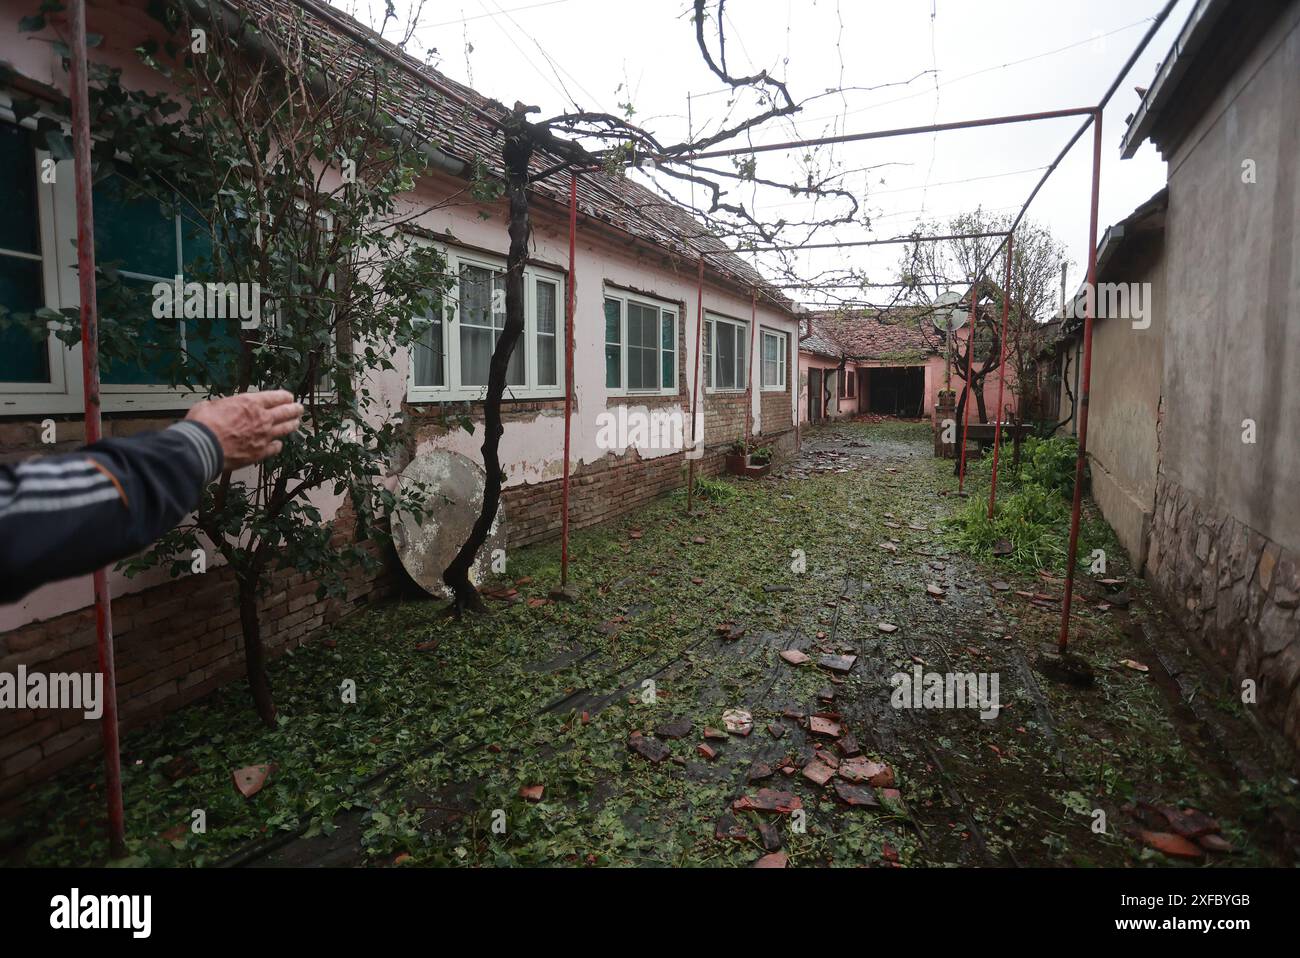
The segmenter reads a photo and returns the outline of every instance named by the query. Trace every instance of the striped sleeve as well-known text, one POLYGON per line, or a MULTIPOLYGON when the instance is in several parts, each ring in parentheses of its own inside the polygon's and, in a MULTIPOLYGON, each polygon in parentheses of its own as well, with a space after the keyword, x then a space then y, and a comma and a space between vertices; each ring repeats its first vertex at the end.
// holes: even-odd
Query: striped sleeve
POLYGON ((219 443, 207 427, 187 419, 159 432, 118 439, 104 440, 67 455, 37 458, 12 466, 0 465, 0 602, 14 601, 45 582, 81 575, 137 552, 173 527, 198 506, 203 486, 220 474, 224 463, 219 443))

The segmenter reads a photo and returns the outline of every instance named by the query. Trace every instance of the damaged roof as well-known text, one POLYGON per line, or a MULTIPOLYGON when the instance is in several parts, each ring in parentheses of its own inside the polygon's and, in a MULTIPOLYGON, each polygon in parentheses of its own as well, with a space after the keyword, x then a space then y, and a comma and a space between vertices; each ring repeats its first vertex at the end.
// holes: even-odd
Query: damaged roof
POLYGON ((928 323, 928 309, 907 307, 888 310, 844 310, 811 314, 806 324, 807 335, 801 338, 800 350, 837 359, 844 358, 859 360, 886 360, 909 356, 925 357, 939 352, 938 334, 926 329, 923 324, 928 323))
MULTIPOLYGON (((366 74, 378 56, 399 68, 385 73, 387 109, 397 114, 400 122, 423 135, 430 135, 447 155, 472 167, 477 163, 499 175, 504 137, 493 119, 507 115, 507 107, 438 72, 342 12, 316 0, 229 0, 233 8, 260 22, 269 19, 284 22, 299 18, 319 49, 321 65, 336 79, 366 74)), ((732 283, 764 290, 765 298, 779 309, 793 313, 792 301, 776 290, 750 265, 730 252, 724 241, 709 232, 687 209, 625 177, 590 172, 578 178, 578 213, 655 245, 694 264, 704 255, 708 271, 732 283)), ((568 208, 569 177, 561 175, 533 182, 532 193, 568 208)), ((559 158, 537 152, 531 166, 539 173, 555 166, 559 158)))

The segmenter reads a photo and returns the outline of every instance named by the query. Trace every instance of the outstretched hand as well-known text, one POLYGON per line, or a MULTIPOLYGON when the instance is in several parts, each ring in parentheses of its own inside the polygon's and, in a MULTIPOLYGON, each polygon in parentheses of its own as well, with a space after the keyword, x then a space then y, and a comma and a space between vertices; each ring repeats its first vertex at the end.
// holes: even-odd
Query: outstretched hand
POLYGON ((185 417, 208 427, 215 435, 223 450, 225 470, 232 470, 256 463, 282 451, 281 438, 298 429, 304 407, 295 401, 292 394, 284 389, 260 392, 251 392, 197 403, 185 417))

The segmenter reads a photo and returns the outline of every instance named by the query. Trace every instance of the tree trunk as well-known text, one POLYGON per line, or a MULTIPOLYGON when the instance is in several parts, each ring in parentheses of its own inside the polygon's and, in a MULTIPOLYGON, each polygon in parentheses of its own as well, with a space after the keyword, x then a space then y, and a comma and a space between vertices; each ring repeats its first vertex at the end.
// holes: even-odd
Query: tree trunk
POLYGON ((265 652, 262 641, 257 604, 257 578, 255 574, 240 575, 237 580, 239 612, 244 642, 247 676, 256 711, 263 724, 273 729, 276 724, 276 711, 266 670, 265 652))
POLYGON ((506 274, 506 320, 491 359, 484 411, 484 440, 481 448, 486 477, 482 508, 468 538, 443 574, 444 581, 454 596, 449 612, 459 615, 466 611, 482 612, 487 610, 468 573, 488 535, 498 512, 503 479, 498 449, 502 434, 501 407, 510 359, 525 326, 525 288, 524 275, 531 230, 527 192, 529 160, 534 148, 534 141, 522 113, 515 112, 507 123, 504 155, 509 205, 509 227, 510 243, 506 274))

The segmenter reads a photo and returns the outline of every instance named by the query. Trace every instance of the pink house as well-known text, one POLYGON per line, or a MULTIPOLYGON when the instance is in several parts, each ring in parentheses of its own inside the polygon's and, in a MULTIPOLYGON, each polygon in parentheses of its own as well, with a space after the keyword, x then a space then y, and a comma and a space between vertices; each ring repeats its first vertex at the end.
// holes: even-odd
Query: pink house
MULTIPOLYGON (((840 311, 808 314, 801 323, 799 350, 799 413, 802 423, 867 414, 915 418, 931 418, 940 392, 950 382, 950 388, 960 392, 964 382, 954 370, 949 378, 943 353, 943 335, 915 310, 903 307, 886 313, 840 311)), ((985 407, 991 420, 997 403, 998 383, 996 371, 986 377, 984 384, 985 407)), ((1017 401, 1011 386, 1014 371, 1008 366, 1002 407, 1015 410, 1017 401)), ((969 335, 968 327, 958 331, 955 337, 964 341, 969 335)), ((978 406, 972 408, 972 422, 978 418, 978 406)))

